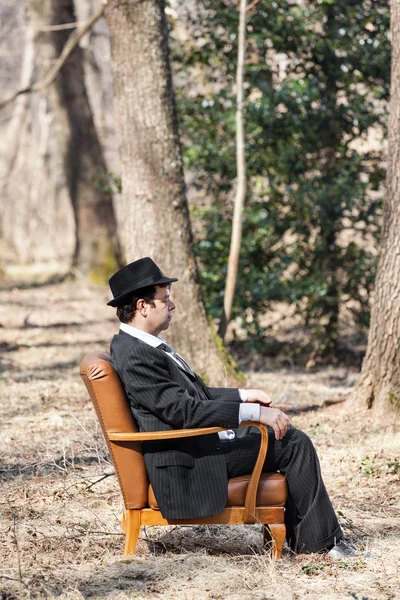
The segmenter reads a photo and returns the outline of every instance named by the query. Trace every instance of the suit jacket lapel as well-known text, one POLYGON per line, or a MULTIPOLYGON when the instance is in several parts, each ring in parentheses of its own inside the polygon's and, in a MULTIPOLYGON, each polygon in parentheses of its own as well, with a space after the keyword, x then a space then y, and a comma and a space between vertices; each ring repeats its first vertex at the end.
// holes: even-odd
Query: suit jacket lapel
MULTIPOLYGON (((191 373, 186 369, 181 364, 170 357, 168 357, 168 360, 172 361, 173 364, 180 369, 181 372, 190 380, 192 384, 196 383, 201 386, 202 390, 205 394, 208 399, 210 399, 210 395, 204 383, 200 377, 195 373, 191 373)), ((124 343, 133 344, 146 344, 145 342, 121 330, 120 330, 117 336, 113 336, 116 337, 121 336, 124 343)), ((163 349, 163 343, 161 345, 155 348, 161 351, 166 354, 163 349)))

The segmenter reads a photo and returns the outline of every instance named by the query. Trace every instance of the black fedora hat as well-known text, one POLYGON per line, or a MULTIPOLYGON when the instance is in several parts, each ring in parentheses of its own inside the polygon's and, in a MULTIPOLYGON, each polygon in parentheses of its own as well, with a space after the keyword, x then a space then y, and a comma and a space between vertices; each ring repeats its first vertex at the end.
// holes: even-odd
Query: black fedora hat
POLYGON ((160 269, 152 259, 148 257, 144 257, 133 262, 127 265, 114 274, 109 281, 109 285, 114 298, 106 304, 112 306, 117 306, 134 291, 149 286, 160 284, 176 282, 178 278, 170 278, 164 275, 160 269))

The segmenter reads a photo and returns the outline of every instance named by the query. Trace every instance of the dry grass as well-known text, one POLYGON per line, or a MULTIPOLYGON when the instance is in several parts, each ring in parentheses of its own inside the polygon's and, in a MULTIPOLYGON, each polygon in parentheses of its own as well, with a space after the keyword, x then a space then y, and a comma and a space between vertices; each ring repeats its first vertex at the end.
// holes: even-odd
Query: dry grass
POLYGON ((123 600, 132 598, 253 600, 264 599, 380 599, 399 598, 399 501, 400 439, 392 422, 374 422, 367 414, 349 409, 345 402, 326 407, 326 401, 345 399, 358 374, 338 368, 307 374, 293 370, 249 374, 249 383, 269 390, 276 402, 293 411, 293 422, 309 432, 319 450, 324 478, 347 535, 359 545, 373 551, 375 558, 336 563, 320 555, 286 556, 277 563, 262 553, 260 527, 173 527, 142 530, 136 556, 131 561, 122 557, 123 537, 120 531, 120 496, 97 424, 77 369, 81 357, 92 348, 106 349, 117 325, 109 308, 105 307, 106 291, 70 283, 56 286, 0 292, 1 372, 1 531, 0 600, 19 598, 59 598, 69 600, 92 598, 123 600))

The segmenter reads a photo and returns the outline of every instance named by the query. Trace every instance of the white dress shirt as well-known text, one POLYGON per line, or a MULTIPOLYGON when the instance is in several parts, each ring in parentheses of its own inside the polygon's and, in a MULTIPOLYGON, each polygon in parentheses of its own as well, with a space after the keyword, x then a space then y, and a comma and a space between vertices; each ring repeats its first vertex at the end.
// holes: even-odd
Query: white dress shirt
MULTIPOLYGON (((259 421, 260 415, 260 405, 253 403, 246 404, 247 396, 246 390, 238 389, 240 397, 243 403, 239 408, 239 423, 243 421, 259 421)), ((164 339, 150 334, 130 325, 121 322, 120 327, 122 331, 148 344, 154 348, 166 343, 164 339)), ((220 439, 233 439, 235 435, 234 431, 228 429, 227 431, 219 432, 220 439)), ((182 364, 175 355, 175 354, 169 351, 164 351, 168 357, 182 367, 182 364)))

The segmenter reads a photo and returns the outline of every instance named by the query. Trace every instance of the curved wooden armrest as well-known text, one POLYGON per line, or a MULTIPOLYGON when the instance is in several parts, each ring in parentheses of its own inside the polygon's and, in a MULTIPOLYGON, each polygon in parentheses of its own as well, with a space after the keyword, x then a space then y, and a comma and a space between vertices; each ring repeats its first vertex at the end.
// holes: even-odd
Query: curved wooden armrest
POLYGON ((258 457, 252 472, 247 491, 245 501, 245 506, 244 523, 255 523, 256 499, 259 482, 265 460, 268 447, 268 438, 267 427, 263 423, 247 421, 241 423, 239 427, 253 426, 258 428, 260 430, 261 440, 258 457))
POLYGON ((111 441, 144 441, 166 439, 182 438, 210 434, 226 430, 220 427, 210 427, 208 428, 202 428, 184 429, 163 431, 149 432, 125 433, 107 433, 108 436, 111 441))

